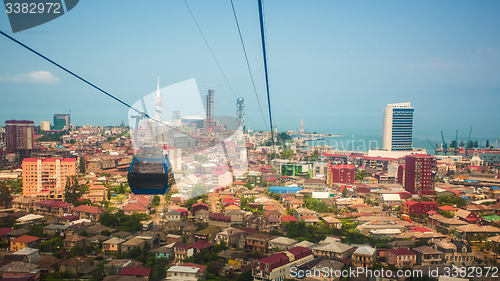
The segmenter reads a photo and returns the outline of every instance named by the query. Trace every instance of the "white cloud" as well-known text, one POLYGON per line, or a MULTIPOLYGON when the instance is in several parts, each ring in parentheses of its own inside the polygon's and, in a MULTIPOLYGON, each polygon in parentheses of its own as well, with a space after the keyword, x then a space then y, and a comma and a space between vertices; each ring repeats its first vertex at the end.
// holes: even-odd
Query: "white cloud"
POLYGON ((55 84, 59 83, 60 79, 48 71, 33 71, 29 73, 17 74, 8 74, 0 75, 0 82, 5 82, 26 83, 32 83, 51 84, 55 84))

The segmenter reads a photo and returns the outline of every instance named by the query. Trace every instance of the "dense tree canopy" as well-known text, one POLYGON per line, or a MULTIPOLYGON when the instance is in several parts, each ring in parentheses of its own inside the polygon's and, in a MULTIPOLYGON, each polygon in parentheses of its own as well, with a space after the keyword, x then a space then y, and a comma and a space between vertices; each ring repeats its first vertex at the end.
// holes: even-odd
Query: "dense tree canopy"
POLYGON ((124 214, 123 210, 119 210, 114 214, 109 213, 111 212, 106 212, 101 215, 100 219, 100 223, 105 226, 110 227, 117 229, 121 231, 134 232, 138 231, 142 229, 142 225, 141 221, 146 218, 146 214, 136 214, 128 215, 124 214))
POLYGON ((0 182, 0 205, 4 207, 2 208, 8 208, 12 203, 13 198, 12 197, 9 187, 7 186, 5 182, 1 181, 3 182, 0 182))

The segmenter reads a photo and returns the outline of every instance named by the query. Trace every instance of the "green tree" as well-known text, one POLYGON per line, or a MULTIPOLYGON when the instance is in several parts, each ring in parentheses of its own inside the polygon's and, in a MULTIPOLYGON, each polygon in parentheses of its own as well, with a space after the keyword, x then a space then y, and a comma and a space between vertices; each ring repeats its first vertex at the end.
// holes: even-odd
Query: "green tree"
POLYGON ((206 185, 203 183, 198 183, 194 185, 193 184, 191 191, 191 196, 189 197, 197 197, 206 194, 210 188, 206 185))
POLYGON ((74 205, 78 205, 78 198, 79 200, 82 196, 84 192, 84 188, 79 184, 78 179, 76 176, 68 176, 65 187, 65 192, 64 194, 65 198, 65 202, 70 203, 74 205))
POLYGON ((86 172, 86 161, 85 157, 80 157, 79 164, 79 170, 81 174, 85 174, 86 172))
POLYGON ((0 181, 0 205, 4 207, 4 208, 8 208, 11 204, 13 199, 9 188, 3 180, 1 183, 0 181))
POLYGON ((159 205, 160 203, 161 198, 157 195, 154 195, 153 199, 152 200, 154 205, 159 205))
POLYGON ((449 147, 451 148, 455 148, 453 149, 457 148, 457 141, 456 140, 452 140, 450 143, 449 147))
POLYGON ((474 148, 478 148, 479 144, 478 145, 478 141, 474 141, 474 145, 473 143, 474 148))
POLYGON ((485 146, 486 148, 490 148, 489 140, 486 140, 486 145, 485 146))
POLYGON ((346 198, 348 194, 347 189, 345 186, 344 189, 342 191, 342 197, 345 198, 346 198))
POLYGON ((289 134, 286 132, 280 132, 279 134, 278 132, 277 139, 283 141, 290 140, 291 138, 290 134, 289 134))
POLYGON ((112 196, 111 190, 108 190, 107 195, 108 202, 111 198, 112 196))

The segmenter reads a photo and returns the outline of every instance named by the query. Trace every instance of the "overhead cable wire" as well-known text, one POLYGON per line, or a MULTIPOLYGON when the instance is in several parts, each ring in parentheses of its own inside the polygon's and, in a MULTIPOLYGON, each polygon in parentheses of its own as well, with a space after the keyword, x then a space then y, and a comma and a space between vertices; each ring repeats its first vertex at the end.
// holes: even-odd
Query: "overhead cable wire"
POLYGON ((263 11, 262 0, 258 0, 259 12, 260 25, 261 35, 262 48, 263 52, 263 56, 265 75, 266 85, 267 95, 268 107, 270 123, 271 130, 272 148, 271 158, 272 158, 275 151, 274 131, 272 119, 271 106, 270 96, 269 85, 268 68, 267 64, 266 45, 265 39, 264 20, 263 11))
POLYGON ((10 36, 4 32, 0 30, 0 34, 4 35, 4 36, 25 48, 42 58, 68 73, 87 84, 108 96, 123 105, 135 111, 146 118, 150 119, 169 128, 193 138, 203 141, 205 140, 191 135, 175 127, 170 126, 161 121, 154 118, 150 116, 146 113, 139 110, 130 105, 104 90, 92 83, 73 72, 52 60, 40 53, 21 42, 10 36))
MULTIPOLYGON (((235 98, 238 98, 234 91, 225 74, 217 59, 210 46, 206 38, 189 6, 186 0, 184 0, 184 2, 194 22, 209 50, 224 78, 235 98)), ((253 123, 252 121, 249 117, 248 119, 253 126, 253 123)))
POLYGON ((253 87, 258 104, 264 123, 267 128, 267 123, 261 106, 259 96, 258 96, 256 88, 250 66, 244 43, 238 21, 237 16, 233 2, 233 0, 230 0, 234 16, 240 39, 244 53, 246 61, 250 76, 253 87))
POLYGON ((192 12, 186 0, 184 0, 184 2, 189 12, 199 31, 203 39, 206 44, 216 63, 224 78, 232 92, 235 97, 237 98, 237 97, 233 89, 219 63, 209 44, 201 29, 192 12))

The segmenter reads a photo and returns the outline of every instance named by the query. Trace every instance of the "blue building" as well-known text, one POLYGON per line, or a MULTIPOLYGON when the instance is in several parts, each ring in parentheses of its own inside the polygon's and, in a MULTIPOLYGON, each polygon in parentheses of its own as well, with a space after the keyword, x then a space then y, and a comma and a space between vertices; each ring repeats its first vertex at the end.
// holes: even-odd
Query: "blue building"
POLYGON ((389 104, 384 109, 383 138, 383 149, 390 151, 411 151, 413 148, 412 142, 413 122, 413 117, 414 109, 409 102, 407 103, 389 104))
POLYGON ((269 191, 275 193, 282 193, 280 194, 289 193, 295 193, 302 190, 303 188, 304 187, 292 186, 270 186, 270 187, 269 191))

